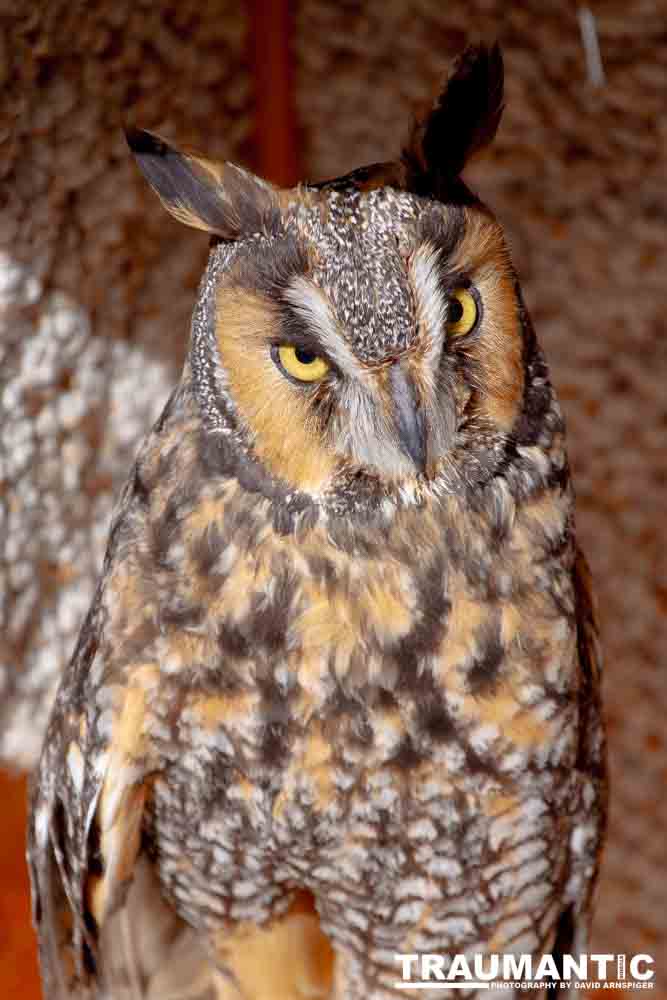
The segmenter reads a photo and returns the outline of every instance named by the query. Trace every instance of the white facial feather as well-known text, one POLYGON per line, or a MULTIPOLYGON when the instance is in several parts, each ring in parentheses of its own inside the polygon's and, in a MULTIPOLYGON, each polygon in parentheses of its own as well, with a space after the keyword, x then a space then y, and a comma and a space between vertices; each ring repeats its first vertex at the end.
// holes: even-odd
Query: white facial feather
POLYGON ((381 469, 386 476, 398 478, 414 474, 414 468, 410 460, 401 450, 395 425, 389 419, 383 407, 379 405, 377 396, 358 383, 351 381, 345 386, 341 400, 340 412, 346 414, 346 421, 337 420, 336 434, 345 451, 356 464, 381 469))
MULTIPOLYGON (((338 395, 337 415, 330 428, 334 447, 357 464, 381 469, 386 476, 399 479, 414 474, 414 466, 401 448, 394 419, 382 403, 376 382, 378 372, 361 363, 347 343, 331 305, 324 293, 304 275, 291 280, 285 296, 286 300, 321 343, 323 350, 344 376, 338 395)), ((442 290, 439 275, 439 250, 426 242, 414 252, 409 263, 409 276, 413 290, 421 349, 419 359, 425 396, 422 402, 428 416, 434 458, 443 456, 451 440, 453 415, 448 412, 441 412, 439 366, 446 330, 447 302, 442 290)))
POLYGON ((409 265, 409 271, 415 293, 417 322, 419 327, 422 343, 425 347, 424 358, 424 374, 429 380, 434 379, 443 346, 446 326, 447 302, 443 293, 438 272, 440 252, 428 242, 421 245, 411 257, 409 265))
POLYGON ((299 276, 291 282, 285 296, 290 305, 308 325, 321 344, 327 355, 336 365, 345 377, 339 397, 339 415, 331 429, 335 447, 357 464, 382 469, 386 475, 397 478, 411 474, 414 470, 410 461, 400 449, 395 426, 378 402, 378 395, 375 385, 376 373, 361 364, 346 343, 329 303, 321 290, 305 277, 299 276))
POLYGON ((299 275, 292 280, 285 294, 285 298, 293 309, 317 337, 328 356, 348 378, 363 378, 364 371, 352 352, 345 342, 325 294, 307 278, 299 275))

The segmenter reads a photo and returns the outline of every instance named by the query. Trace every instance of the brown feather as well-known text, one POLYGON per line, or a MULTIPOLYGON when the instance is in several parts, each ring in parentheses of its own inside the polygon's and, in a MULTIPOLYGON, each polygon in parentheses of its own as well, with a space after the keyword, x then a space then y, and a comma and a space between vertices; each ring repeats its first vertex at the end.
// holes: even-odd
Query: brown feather
POLYGON ((226 240, 233 240, 252 233, 276 231, 279 221, 278 203, 272 186, 233 164, 216 163, 199 156, 175 149, 158 136, 144 130, 133 129, 126 132, 126 139, 142 172, 168 211, 181 223, 213 233, 226 240))
POLYGON ((499 125, 503 108, 503 62, 500 46, 496 43, 491 47, 480 45, 468 47, 457 60, 445 87, 430 113, 415 125, 407 147, 403 153, 403 161, 407 168, 410 188, 420 194, 432 194, 438 197, 458 177, 469 159, 492 141, 499 125))

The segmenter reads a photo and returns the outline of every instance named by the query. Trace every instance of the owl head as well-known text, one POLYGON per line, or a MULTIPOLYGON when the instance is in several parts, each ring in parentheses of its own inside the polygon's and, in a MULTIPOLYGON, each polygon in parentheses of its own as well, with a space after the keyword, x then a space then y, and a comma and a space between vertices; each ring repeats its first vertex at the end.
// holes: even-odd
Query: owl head
POLYGON ((538 429, 540 405, 530 396, 529 373, 536 349, 499 223, 460 178, 467 160, 493 139, 502 113, 503 65, 499 47, 477 46, 463 52, 430 113, 416 127, 397 161, 370 165, 331 181, 281 190, 238 167, 177 150, 143 130, 128 133, 128 141, 142 171, 170 213, 182 222, 212 233, 211 253, 194 314, 188 373, 207 434, 220 440, 228 463, 232 456, 272 487, 324 499, 372 484, 386 496, 428 484, 447 489, 492 474, 526 433, 526 420, 538 429))

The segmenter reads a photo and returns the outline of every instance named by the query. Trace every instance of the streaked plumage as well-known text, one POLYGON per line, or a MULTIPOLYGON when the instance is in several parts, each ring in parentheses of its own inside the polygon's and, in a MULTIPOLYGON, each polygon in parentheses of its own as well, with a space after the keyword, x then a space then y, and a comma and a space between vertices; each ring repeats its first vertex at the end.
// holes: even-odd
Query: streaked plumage
POLYGON ((115 515, 99 589, 58 696, 35 785, 30 842, 37 924, 47 996, 375 1000, 396 995, 397 952, 577 951, 585 940, 604 820, 604 769, 595 632, 585 563, 577 552, 563 422, 498 224, 459 177, 466 159, 493 139, 502 107, 502 65, 497 48, 464 52, 432 115, 416 129, 401 162, 371 166, 327 183, 280 192, 244 171, 177 152, 145 132, 128 136, 140 166, 172 214, 215 235, 193 317, 191 349, 180 384, 143 447, 115 515))

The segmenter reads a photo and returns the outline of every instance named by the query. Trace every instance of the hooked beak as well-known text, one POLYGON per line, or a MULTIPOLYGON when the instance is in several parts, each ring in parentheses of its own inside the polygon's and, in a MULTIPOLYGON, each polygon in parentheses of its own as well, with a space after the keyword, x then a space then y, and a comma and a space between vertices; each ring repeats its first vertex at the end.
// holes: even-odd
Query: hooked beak
POLYGON ((419 473, 426 473, 426 432, 424 418, 414 382, 409 374, 399 361, 392 365, 389 374, 389 383, 394 411, 394 420, 401 449, 412 461, 419 473))

